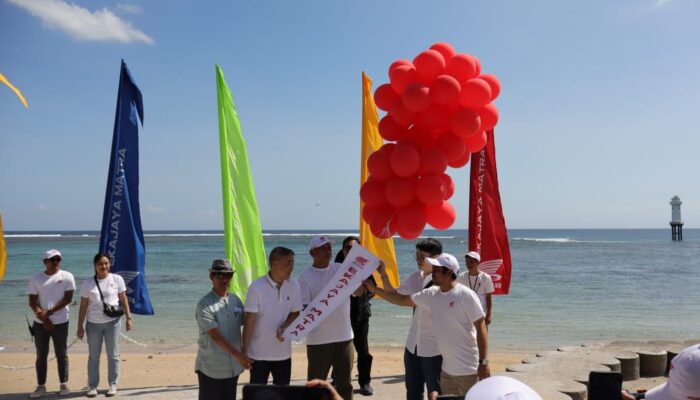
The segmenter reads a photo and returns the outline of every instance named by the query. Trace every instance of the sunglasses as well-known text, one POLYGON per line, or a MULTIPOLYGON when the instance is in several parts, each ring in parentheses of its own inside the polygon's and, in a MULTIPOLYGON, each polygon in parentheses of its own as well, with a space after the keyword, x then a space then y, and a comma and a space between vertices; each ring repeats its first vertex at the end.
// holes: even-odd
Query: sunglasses
POLYGON ((59 257, 53 257, 48 260, 51 262, 57 263, 61 261, 61 258, 59 257))
POLYGON ((214 276, 217 278, 231 278, 233 275, 233 273, 227 272, 214 272, 213 275, 214 276))

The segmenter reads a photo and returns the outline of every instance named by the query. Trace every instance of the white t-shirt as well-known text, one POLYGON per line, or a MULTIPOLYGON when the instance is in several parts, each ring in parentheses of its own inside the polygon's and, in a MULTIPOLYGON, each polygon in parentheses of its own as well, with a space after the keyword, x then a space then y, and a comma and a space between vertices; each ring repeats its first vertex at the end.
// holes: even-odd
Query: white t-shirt
POLYGON ((495 291, 491 276, 481 270, 478 275, 474 276, 469 275, 469 271, 459 274, 457 281, 475 292, 479 298, 483 309, 485 313, 488 311, 486 301, 486 295, 494 292, 495 291))
MULTIPOLYGON (((49 310, 62 301, 66 291, 72 291, 76 288, 73 275, 68 271, 60 270, 52 275, 48 275, 44 272, 37 273, 29 282, 27 293, 30 295, 38 295, 38 303, 42 310, 49 310)), ((54 324, 61 324, 69 321, 69 306, 68 305, 49 316, 49 320, 54 324)), ((36 322, 41 323, 42 321, 35 317, 36 322)))
MULTIPOLYGON (((350 321, 350 296, 345 301, 313 330, 307 335, 306 340, 307 345, 315 345, 339 342, 345 341, 353 339, 353 333, 350 321)), ((302 304, 307 305, 317 296, 333 277, 342 264, 336 263, 330 263, 328 267, 324 268, 317 268, 312 266, 304 270, 300 275, 298 279, 301 290, 301 294, 302 304)))
POLYGON ((289 359, 291 355, 291 341, 288 337, 281 343, 276 336, 277 329, 281 327, 290 313, 300 311, 302 308, 300 287, 298 282, 293 279, 285 280, 280 287, 270 278, 269 273, 256 279, 250 286, 248 290, 244 311, 257 314, 250 341, 246 350, 249 357, 255 360, 276 361, 289 359))
MULTIPOLYGON (((105 316, 103 309, 103 304, 97 287, 94 278, 91 277, 82 282, 80 294, 81 298, 88 298, 87 322, 95 323, 108 323, 118 318, 105 316)), ((125 283, 123 279, 120 275, 109 273, 105 279, 98 279, 104 298, 105 304, 113 306, 117 306, 119 302, 118 294, 126 291, 125 283)))
POLYGON ((439 348, 443 357, 442 370, 451 375, 472 375, 477 373, 479 356, 476 338, 476 331, 473 322, 485 317, 478 298, 473 291, 460 284, 457 284, 447 292, 442 292, 439 286, 434 286, 412 295, 411 298, 418 307, 430 311, 434 326, 439 348))
MULTIPOLYGON (((432 357, 440 355, 440 351, 434 331, 432 318, 430 316, 430 311, 418 307, 415 308, 408 336, 406 342, 406 349, 412 354, 422 357, 432 357)), ((398 294, 410 295, 420 292, 432 279, 431 274, 427 274, 424 278, 420 271, 416 271, 403 281, 397 289, 398 294)))

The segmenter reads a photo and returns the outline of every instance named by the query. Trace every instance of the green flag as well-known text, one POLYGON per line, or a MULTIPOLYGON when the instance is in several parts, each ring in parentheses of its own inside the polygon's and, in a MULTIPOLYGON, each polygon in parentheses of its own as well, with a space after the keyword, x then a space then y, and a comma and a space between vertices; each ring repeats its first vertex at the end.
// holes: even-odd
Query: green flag
POLYGON ((236 271, 232 279, 230 291, 236 294, 245 302, 248 287, 253 280, 267 273, 264 244, 254 188, 247 157, 246 143, 244 139, 231 93, 225 81, 222 70, 216 64, 219 127, 224 224, 226 255, 236 271))

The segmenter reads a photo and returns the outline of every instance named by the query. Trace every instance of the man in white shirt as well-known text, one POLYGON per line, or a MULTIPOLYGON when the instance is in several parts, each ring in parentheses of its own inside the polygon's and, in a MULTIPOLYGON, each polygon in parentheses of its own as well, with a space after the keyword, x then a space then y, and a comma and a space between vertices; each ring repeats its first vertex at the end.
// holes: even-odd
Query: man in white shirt
POLYGON ((282 336, 283 331, 295 320, 302 308, 300 288, 298 282, 290 277, 294 266, 294 252, 290 249, 283 247, 276 247, 269 253, 269 273, 255 280, 249 287, 244 309, 245 313, 245 321, 243 331, 243 350, 253 361, 250 373, 250 384, 266 384, 271 373, 274 385, 288 385, 291 378, 291 340, 282 336))
POLYGON ((478 296, 485 314, 485 322, 488 328, 491 322, 492 310, 492 294, 495 290, 491 277, 486 273, 480 270, 479 266, 480 262, 480 254, 474 251, 470 251, 465 256, 468 271, 461 273, 458 277, 457 281, 473 290, 478 296))
POLYGON ((29 306, 35 314, 33 329, 37 353, 36 364, 36 370, 38 385, 35 391, 31 394, 29 398, 38 398, 46 394, 47 360, 49 349, 49 341, 52 340, 57 363, 60 386, 59 394, 63 396, 71 394, 67 386, 68 378, 68 367, 67 342, 69 319, 69 308, 75 288, 75 281, 73 275, 69 272, 61 270, 62 255, 58 250, 52 249, 45 252, 43 259, 45 270, 32 278, 29 282, 28 286, 29 306))
MULTIPOLYGON (((336 390, 346 400, 351 400, 353 392, 351 381, 351 373, 354 360, 353 335, 350 319, 350 298, 348 297, 345 301, 313 330, 306 336, 308 365, 307 374, 308 380, 317 379, 326 379, 332 365, 334 373, 336 390)), ((324 236, 319 236, 311 239, 309 252, 313 260, 312 266, 303 271, 299 277, 299 281, 302 297, 302 304, 307 305, 314 299, 334 276, 341 264, 331 262, 333 254, 330 240, 324 236)))
POLYGON ((365 286, 371 291, 379 293, 381 297, 394 304, 422 308, 430 311, 439 348, 443 358, 440 382, 442 394, 462 396, 480 379, 486 379, 490 374, 487 357, 488 349, 488 335, 484 319, 484 314, 478 298, 474 292, 455 281, 460 267, 455 257, 445 252, 435 258, 425 258, 433 267, 432 274, 434 286, 408 296, 378 288, 370 281, 365 281, 365 286))
MULTIPOLYGON (((442 358, 433 327, 433 322, 430 316, 430 311, 415 307, 404 353, 406 400, 420 400, 424 398, 424 386, 428 393, 440 392, 440 374, 442 363, 442 358)), ((385 270, 384 263, 380 264, 379 271, 383 284, 384 290, 397 292, 404 295, 411 295, 433 285, 432 274, 432 265, 424 260, 429 257, 436 257, 442 253, 442 245, 437 239, 427 238, 417 242, 415 257, 418 269, 402 282, 396 290, 392 287, 385 270)))

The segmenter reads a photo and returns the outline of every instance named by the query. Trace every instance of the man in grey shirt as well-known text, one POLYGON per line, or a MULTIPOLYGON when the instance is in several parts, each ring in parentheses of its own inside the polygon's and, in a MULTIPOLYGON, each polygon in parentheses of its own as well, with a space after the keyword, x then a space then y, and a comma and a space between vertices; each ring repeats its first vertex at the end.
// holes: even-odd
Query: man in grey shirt
POLYGON ((196 320, 199 328, 198 349, 196 359, 195 370, 198 376, 200 400, 208 399, 235 399, 238 379, 243 370, 251 368, 251 361, 241 350, 241 330, 244 320, 243 305, 239 297, 229 292, 230 280, 234 272, 228 260, 215 259, 209 271, 211 280, 213 285, 212 290, 199 301, 196 310, 196 320))

